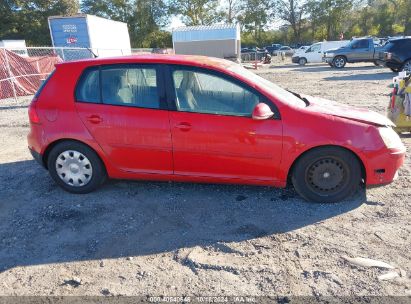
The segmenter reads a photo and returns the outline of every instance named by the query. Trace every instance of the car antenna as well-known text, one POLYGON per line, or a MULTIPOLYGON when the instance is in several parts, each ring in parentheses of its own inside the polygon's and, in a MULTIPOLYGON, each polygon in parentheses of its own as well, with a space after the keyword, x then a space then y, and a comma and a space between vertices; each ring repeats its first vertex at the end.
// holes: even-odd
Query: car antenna
POLYGON ((94 53, 92 49, 88 47, 87 50, 89 50, 89 52, 95 57, 93 58, 98 58, 98 56, 94 53))

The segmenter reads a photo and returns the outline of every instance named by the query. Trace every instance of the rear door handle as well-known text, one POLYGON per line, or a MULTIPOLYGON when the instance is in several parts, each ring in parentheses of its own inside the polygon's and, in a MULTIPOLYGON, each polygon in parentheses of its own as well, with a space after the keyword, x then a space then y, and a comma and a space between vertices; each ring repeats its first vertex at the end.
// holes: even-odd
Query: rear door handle
POLYGON ((176 124, 178 125, 174 126, 182 131, 186 131, 184 132, 191 130, 192 126, 190 123, 184 122, 180 122, 182 123, 176 124))
POLYGON ((101 123, 103 120, 100 116, 96 115, 91 115, 87 117, 87 119, 90 123, 97 124, 101 123))

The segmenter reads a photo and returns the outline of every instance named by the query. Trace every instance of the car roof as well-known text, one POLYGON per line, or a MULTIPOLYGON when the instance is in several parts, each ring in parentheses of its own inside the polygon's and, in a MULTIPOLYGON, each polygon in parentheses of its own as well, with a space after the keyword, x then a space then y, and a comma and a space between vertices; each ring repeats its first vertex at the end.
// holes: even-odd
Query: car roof
POLYGON ((73 61, 64 62, 57 65, 76 65, 76 64, 92 66, 99 65, 121 64, 142 63, 148 64, 151 63, 176 64, 203 67, 205 66, 217 68, 227 68, 235 64, 234 62, 223 59, 212 57, 192 55, 175 55, 153 54, 147 54, 143 55, 135 55, 114 57, 100 58, 90 58, 73 61))
POLYGON ((410 40, 411 38, 411 37, 394 37, 387 40, 390 42, 394 42, 406 40, 410 40))

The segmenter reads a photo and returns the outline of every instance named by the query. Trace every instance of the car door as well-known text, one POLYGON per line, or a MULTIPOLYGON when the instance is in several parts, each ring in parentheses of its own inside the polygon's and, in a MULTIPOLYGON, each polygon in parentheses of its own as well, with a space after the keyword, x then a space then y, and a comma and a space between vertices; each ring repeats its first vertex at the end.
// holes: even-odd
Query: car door
POLYGON ((353 62, 360 61, 358 62, 371 60, 372 56, 370 55, 373 53, 373 49, 370 45, 370 40, 366 39, 362 39, 354 42, 351 47, 352 47, 352 52, 348 52, 347 56, 348 60, 353 62))
POLYGON ((83 73, 76 90, 76 109, 85 126, 107 155, 109 160, 118 168, 125 171, 140 173, 155 173, 172 174, 172 146, 169 122, 169 116, 166 104, 163 82, 159 66, 145 65, 111 65, 88 69, 83 73))
POLYGON ((322 62, 321 45, 322 44, 318 43, 311 46, 305 53, 306 58, 308 63, 315 63, 322 62))
POLYGON ((170 120, 173 144, 174 173, 178 175, 184 175, 222 179, 263 180, 275 181, 281 159, 282 139, 282 124, 274 105, 255 90, 225 75, 205 69, 173 66, 169 74, 173 87, 170 97, 175 106, 176 110, 170 112, 170 120), (267 102, 277 114, 275 118, 257 121, 251 118, 252 109, 260 102, 267 102))

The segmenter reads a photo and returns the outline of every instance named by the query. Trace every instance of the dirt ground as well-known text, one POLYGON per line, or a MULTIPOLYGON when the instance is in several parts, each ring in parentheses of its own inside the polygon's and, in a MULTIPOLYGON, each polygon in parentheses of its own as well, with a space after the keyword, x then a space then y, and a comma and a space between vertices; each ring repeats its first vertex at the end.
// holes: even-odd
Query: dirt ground
MULTIPOLYGON (((310 204, 300 199, 292 189, 280 190, 265 187, 148 182, 110 181, 98 191, 87 195, 68 194, 55 185, 46 171, 33 161, 26 147, 26 136, 29 128, 27 120, 27 101, 16 102, 6 101, 0 105, 0 295, 215 295, 288 296, 292 295, 325 296, 363 296, 382 295, 411 296, 411 163, 409 157, 401 170, 399 179, 389 186, 367 190, 366 194, 358 192, 352 200, 336 204, 310 204), (370 258, 386 262, 404 270, 397 278, 385 281, 377 280, 388 269, 356 266, 344 260, 342 256, 370 258)), ((308 65, 304 67, 288 65, 261 68, 258 73, 284 87, 298 92, 340 101, 347 104, 369 108, 384 114, 393 73, 386 69, 358 63, 339 71, 323 65, 308 65)), ((411 135, 403 135, 403 142, 411 149, 411 135)))

